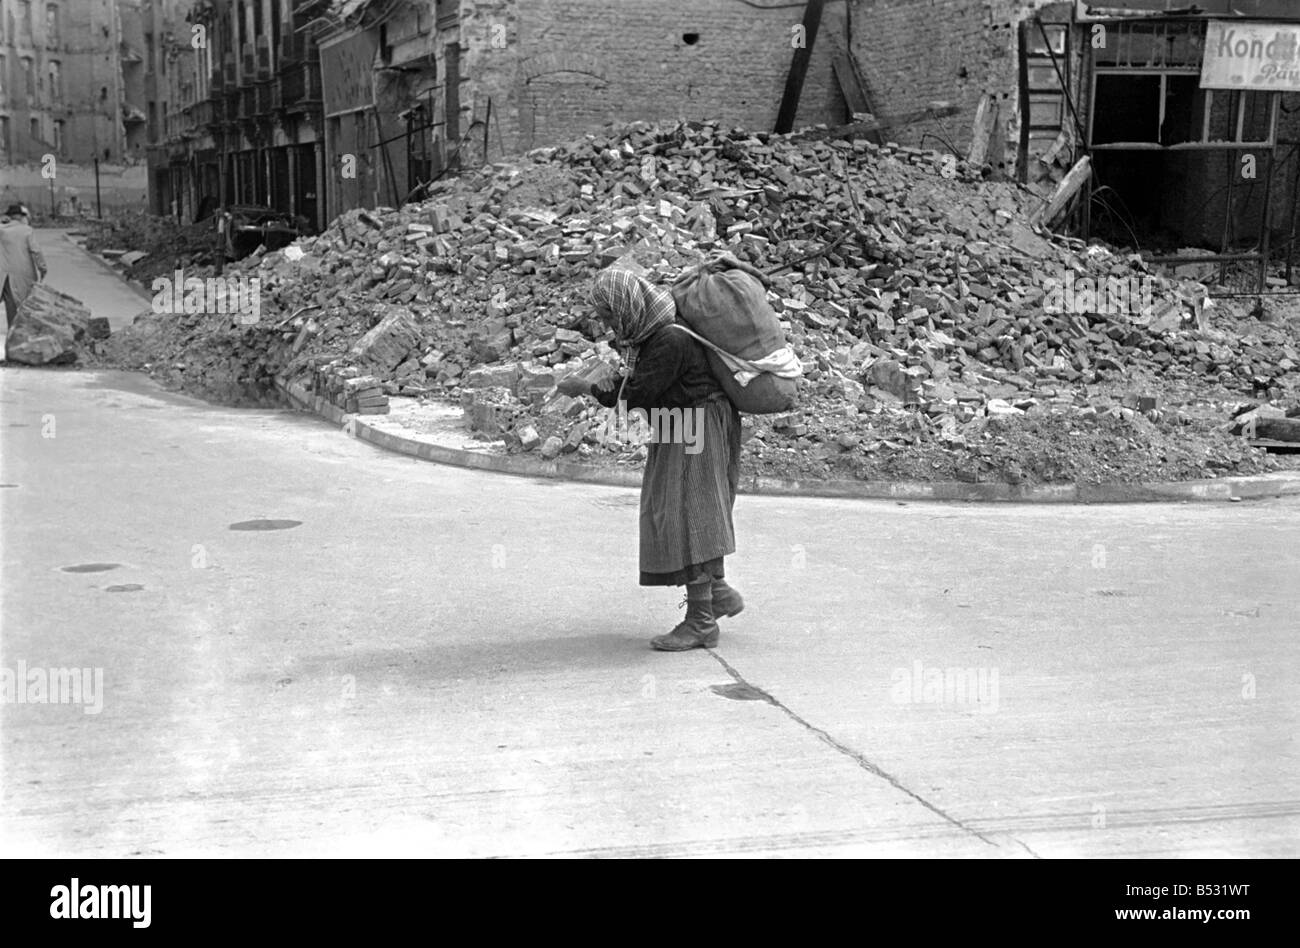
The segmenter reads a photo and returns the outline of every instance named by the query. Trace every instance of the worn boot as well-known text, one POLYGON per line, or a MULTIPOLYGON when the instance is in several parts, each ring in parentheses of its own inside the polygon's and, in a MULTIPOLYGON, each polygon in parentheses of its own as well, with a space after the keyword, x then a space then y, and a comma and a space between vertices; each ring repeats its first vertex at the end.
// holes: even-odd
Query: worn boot
POLYGON ((657 650, 678 651, 700 648, 712 648, 717 646, 720 631, 713 616, 711 585, 706 582, 687 586, 687 613, 685 619, 670 632, 652 639, 651 646, 657 650))
POLYGON ((744 600, 740 593, 730 586, 723 580, 713 580, 711 586, 712 610, 715 618, 731 617, 740 613, 744 608, 744 600))

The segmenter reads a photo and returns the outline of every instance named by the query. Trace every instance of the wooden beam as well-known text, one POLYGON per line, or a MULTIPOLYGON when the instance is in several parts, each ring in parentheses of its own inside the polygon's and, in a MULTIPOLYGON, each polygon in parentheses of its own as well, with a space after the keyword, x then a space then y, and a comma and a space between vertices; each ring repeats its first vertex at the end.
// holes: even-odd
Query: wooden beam
POLYGON ((956 115, 959 111, 958 106, 945 102, 936 102, 926 109, 884 118, 876 117, 868 121, 852 122, 844 125, 825 128, 810 128, 793 136, 795 140, 818 140, 840 138, 872 137, 882 130, 906 126, 929 118, 956 115))
POLYGON ((1078 161, 1060 182, 1049 201, 1034 215, 1033 222, 1049 226, 1058 218, 1076 194, 1085 186, 1091 175, 1091 158, 1086 156, 1078 161))
POLYGON ((774 130, 778 134, 789 133, 793 128, 803 85, 824 8, 825 0, 808 0, 803 14, 804 45, 795 48, 774 130))
POLYGON ((990 140, 998 123, 999 106, 987 92, 981 96, 973 125, 972 141, 967 156, 968 163, 977 169, 982 167, 988 159, 990 140))
POLYGON ((858 84, 846 54, 841 51, 836 51, 832 56, 832 67, 840 89, 848 105, 851 117, 855 114, 872 112, 870 105, 858 84))
POLYGON ((1260 439, 1281 442, 1300 443, 1300 419, 1294 418, 1257 418, 1254 422, 1252 436, 1260 439))
MULTIPOLYGON (((858 115, 867 114, 874 118, 874 111, 864 82, 849 54, 837 45, 832 55, 832 68, 839 87, 849 109, 849 120, 854 120, 858 115)), ((867 136, 877 144, 884 144, 881 137, 877 130, 867 136)))

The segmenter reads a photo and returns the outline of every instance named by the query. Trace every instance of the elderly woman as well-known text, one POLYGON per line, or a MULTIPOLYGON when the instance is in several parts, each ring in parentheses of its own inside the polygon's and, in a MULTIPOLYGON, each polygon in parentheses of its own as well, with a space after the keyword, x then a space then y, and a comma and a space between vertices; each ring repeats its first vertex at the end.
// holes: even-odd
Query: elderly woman
POLYGON ((616 407, 620 394, 628 410, 682 409, 657 416, 679 421, 688 413, 702 420, 701 430, 690 435, 690 452, 680 427, 653 425, 641 490, 639 567, 641 586, 686 586, 686 618, 669 632, 651 640, 652 648, 668 651, 715 647, 720 636, 716 618, 736 615, 743 609, 743 599, 724 579, 723 557, 736 551, 732 515, 738 479, 741 428, 739 414, 712 375, 702 347, 689 335, 675 328, 676 308, 671 294, 627 270, 607 269, 597 274, 590 297, 599 319, 615 332, 615 343, 623 351, 629 374, 594 386, 572 377, 561 382, 560 391, 569 395, 589 394, 608 409, 616 407))

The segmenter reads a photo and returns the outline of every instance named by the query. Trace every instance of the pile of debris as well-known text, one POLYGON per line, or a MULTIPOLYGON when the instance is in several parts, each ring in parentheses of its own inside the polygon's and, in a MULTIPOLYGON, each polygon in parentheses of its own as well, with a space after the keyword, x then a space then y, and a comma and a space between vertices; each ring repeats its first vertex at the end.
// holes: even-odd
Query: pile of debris
MULTIPOLYGON (((825 476, 831 455, 863 457, 880 445, 938 445, 955 454, 940 476, 984 439, 990 417, 1062 413, 1127 422, 1142 411, 1151 422, 1205 431, 1232 469, 1263 465, 1261 458, 1167 405, 1198 398, 1291 398, 1299 355, 1284 327, 1258 324, 1242 336, 1214 328, 1205 286, 1156 276, 1141 262, 1028 226, 1043 199, 1013 184, 984 181, 961 161, 918 149, 814 136, 776 136, 686 122, 665 128, 636 124, 439 183, 423 204, 348 212, 320 236, 242 261, 232 271, 260 281, 263 313, 280 314, 230 336, 235 362, 302 379, 319 392, 343 393, 342 380, 375 379, 385 395, 456 397, 473 428, 512 447, 636 460, 643 450, 604 443, 593 431, 601 412, 554 390, 560 378, 618 361, 584 299, 594 272, 613 263, 640 268, 652 280, 668 280, 710 254, 725 250, 772 274, 769 296, 806 371, 799 417, 749 418, 757 468, 825 476)), ((185 374, 207 370, 190 356, 197 335, 212 335, 212 322, 187 317, 163 333, 174 345, 159 361, 184 353, 185 374)), ((360 410, 383 411, 386 405, 372 396, 360 410)))
POLYGON ((35 366, 44 365, 73 364, 92 354, 101 341, 109 338, 111 330, 107 318, 92 316, 90 311, 82 302, 43 283, 36 283, 19 307, 5 341, 5 358, 11 362, 35 366))
POLYGON ((86 237, 85 246, 121 268, 126 276, 148 287, 157 276, 171 278, 176 270, 183 270, 187 276, 203 276, 215 269, 217 244, 216 224, 212 218, 189 224, 180 224, 169 218, 162 218, 142 212, 123 212, 103 221, 84 221, 80 226, 86 237))

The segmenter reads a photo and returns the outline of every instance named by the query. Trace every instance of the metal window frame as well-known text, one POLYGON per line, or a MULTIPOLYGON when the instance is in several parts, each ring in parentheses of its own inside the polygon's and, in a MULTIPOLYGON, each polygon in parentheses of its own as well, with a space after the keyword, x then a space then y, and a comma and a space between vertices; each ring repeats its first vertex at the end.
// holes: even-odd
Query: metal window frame
MULTIPOLYGON (((1253 262, 1258 264, 1256 294, 1262 294, 1266 284, 1268 262, 1270 256, 1272 179, 1277 163, 1277 133, 1281 92, 1270 91, 1268 134, 1262 141, 1240 141, 1244 130, 1246 90, 1207 90, 1200 140, 1166 145, 1155 142, 1093 144, 1096 109, 1097 76, 1105 75, 1137 76, 1156 75, 1161 76, 1160 107, 1162 119, 1167 95, 1167 77, 1171 75, 1199 75, 1202 70, 1190 66, 1132 67, 1117 65, 1097 66, 1094 48, 1085 43, 1087 54, 1083 71, 1087 83, 1088 105, 1084 145, 1089 152, 1263 151, 1266 162, 1260 230, 1256 244, 1258 251, 1243 253, 1227 253, 1227 231, 1232 212, 1234 175, 1229 175, 1224 213, 1224 233, 1219 254, 1188 256, 1142 254, 1144 260, 1157 264, 1253 262), (1208 141, 1210 116, 1216 91, 1238 96, 1236 122, 1236 141, 1208 141)), ((1197 24, 1204 31, 1206 20, 1184 17, 1161 18, 1155 22, 1197 24)), ((1091 200, 1084 202, 1083 236, 1086 241, 1091 235, 1091 200)), ((1134 22, 1152 22, 1145 19, 1141 21, 1100 21, 1108 28, 1134 22)))
POLYGON ((1189 75, 1185 70, 1147 68, 1135 69, 1100 67, 1092 71, 1089 80, 1089 101, 1087 131, 1087 143, 1089 151, 1194 150, 1238 149, 1273 149, 1276 145, 1281 91, 1225 90, 1203 89, 1206 97, 1200 140, 1163 145, 1157 142, 1126 142, 1097 144, 1093 141, 1096 100, 1097 77, 1107 75, 1127 76, 1152 75, 1161 77, 1160 98, 1160 110, 1162 119, 1168 90, 1166 79, 1171 75, 1189 75), (1216 92, 1238 95, 1235 139, 1228 141, 1209 139, 1209 127, 1216 92), (1243 140, 1246 103, 1246 92, 1269 96, 1268 136, 1259 140, 1243 140))
MULTIPOLYGON (((1168 39, 1171 34, 1168 28, 1176 25, 1182 28, 1181 32, 1189 36, 1198 33, 1204 38, 1203 29, 1199 31, 1192 29, 1203 21, 1198 18, 1178 17, 1142 17, 1131 19, 1089 20, 1091 26, 1099 25, 1108 30, 1114 30, 1117 38, 1132 34, 1140 27, 1159 27, 1158 32, 1161 38, 1168 39)), ((1169 65, 1167 61, 1163 65, 1157 66, 1139 65, 1139 66, 1116 64, 1098 65, 1097 69, 1116 69, 1126 71, 1148 68, 1152 69, 1186 71, 1199 73, 1201 69, 1200 62, 1180 65, 1169 65)), ((1092 52, 1092 62, 1096 61, 1095 50, 1088 44, 1092 52)), ((1203 57, 1204 41, 1201 45, 1203 57)))

